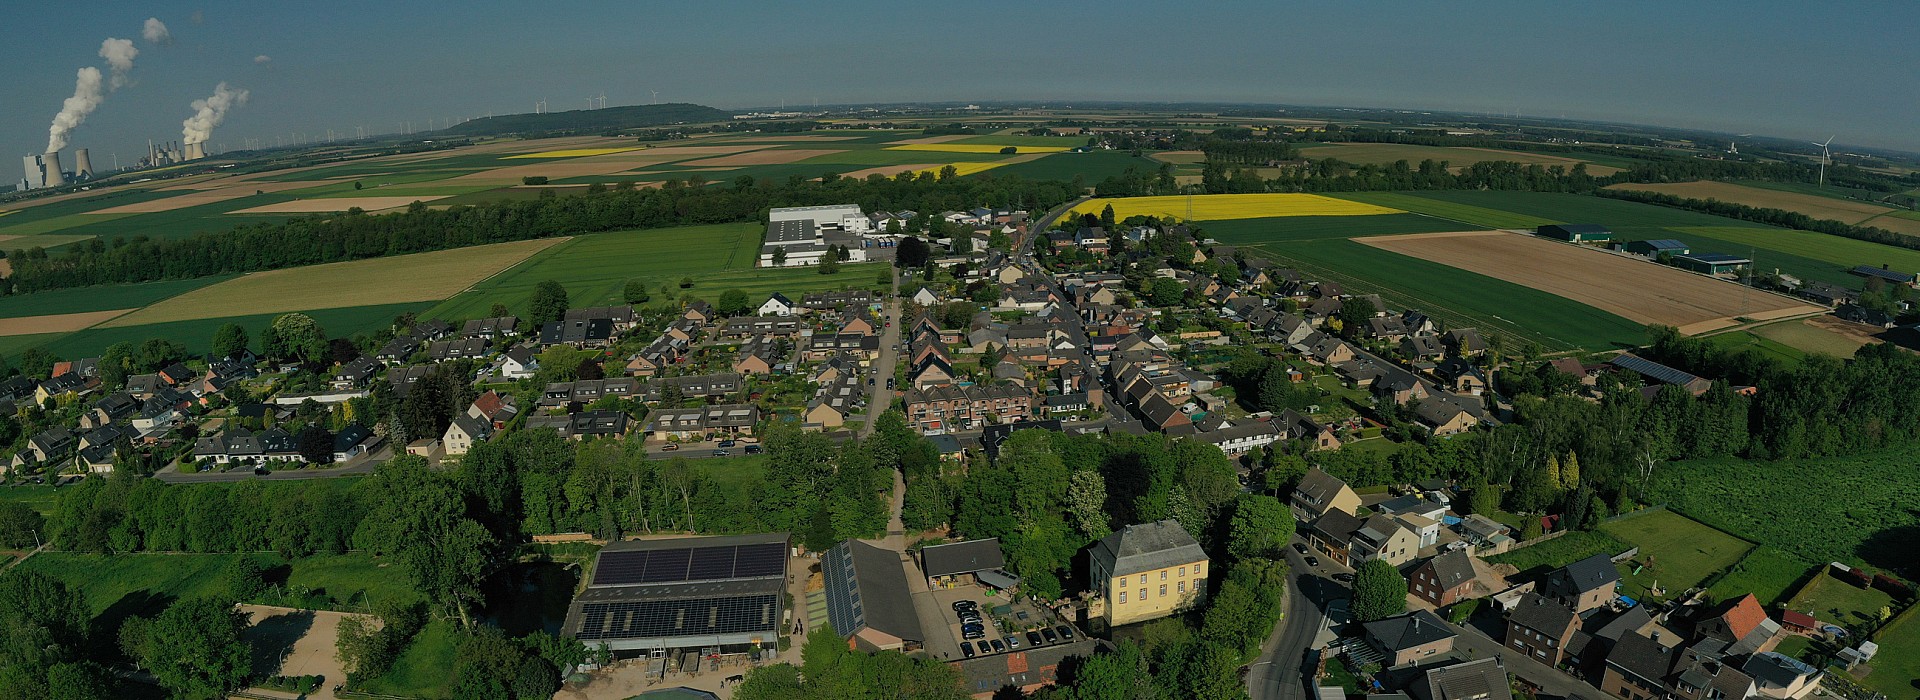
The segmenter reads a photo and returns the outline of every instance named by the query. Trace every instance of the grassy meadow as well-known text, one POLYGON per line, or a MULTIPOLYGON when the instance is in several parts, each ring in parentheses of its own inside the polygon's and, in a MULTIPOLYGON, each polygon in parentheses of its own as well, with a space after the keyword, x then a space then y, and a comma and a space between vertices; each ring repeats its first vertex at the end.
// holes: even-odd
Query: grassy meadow
POLYGON ((1599 530, 1638 548, 1639 552, 1633 559, 1621 562, 1621 593, 1639 600, 1668 600, 1705 581, 1715 574, 1732 567, 1743 558, 1755 545, 1668 510, 1654 510, 1631 515, 1602 524, 1599 530), (1657 585, 1666 592, 1655 596, 1651 590, 1657 585))

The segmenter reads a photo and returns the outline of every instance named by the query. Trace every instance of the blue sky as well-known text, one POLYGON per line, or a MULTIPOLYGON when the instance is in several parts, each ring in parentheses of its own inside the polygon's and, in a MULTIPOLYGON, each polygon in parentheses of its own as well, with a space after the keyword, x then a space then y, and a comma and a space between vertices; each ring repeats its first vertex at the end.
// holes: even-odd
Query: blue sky
POLYGON ((1745 132, 1920 150, 1920 3, 1660 2, 1106 2, 822 3, 442 2, 34 2, 8 8, 0 25, 0 145, 13 156, 42 149, 48 124, 73 89, 75 69, 105 64, 96 53, 107 36, 135 39, 134 84, 114 92, 71 137, 102 165, 143 152, 146 139, 178 139, 191 102, 224 80, 252 94, 213 136, 215 145, 369 127, 384 132, 454 118, 527 111, 543 97, 553 110, 574 109, 604 91, 609 105, 645 103, 656 89, 662 99, 731 107, 932 100, 1191 100, 1423 108, 1586 118, 1745 132), (152 15, 169 25, 175 43, 157 47, 140 38, 142 22, 152 15))

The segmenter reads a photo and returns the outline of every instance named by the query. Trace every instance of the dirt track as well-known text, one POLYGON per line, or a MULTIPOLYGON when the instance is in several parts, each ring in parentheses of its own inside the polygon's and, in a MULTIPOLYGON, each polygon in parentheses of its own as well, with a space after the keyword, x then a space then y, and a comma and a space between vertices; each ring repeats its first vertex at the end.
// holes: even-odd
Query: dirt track
POLYGON ((1675 326, 1685 333, 1696 333, 1733 324, 1733 317, 1742 316, 1763 320, 1819 311, 1817 307, 1727 282, 1615 254, 1503 231, 1384 236, 1353 239, 1363 244, 1481 274, 1550 293, 1598 308, 1634 321, 1675 326))

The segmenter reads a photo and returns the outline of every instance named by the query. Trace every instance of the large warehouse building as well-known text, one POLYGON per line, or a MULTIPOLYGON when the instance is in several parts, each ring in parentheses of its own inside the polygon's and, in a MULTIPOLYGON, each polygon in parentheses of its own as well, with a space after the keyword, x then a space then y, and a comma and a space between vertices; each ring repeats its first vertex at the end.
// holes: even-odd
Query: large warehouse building
POLYGON ((589 586, 573 600, 563 627, 564 633, 592 646, 604 643, 615 652, 697 650, 710 654, 749 653, 776 647, 785 617, 783 603, 790 537, 784 533, 735 536, 678 538, 610 543, 598 553, 589 586))

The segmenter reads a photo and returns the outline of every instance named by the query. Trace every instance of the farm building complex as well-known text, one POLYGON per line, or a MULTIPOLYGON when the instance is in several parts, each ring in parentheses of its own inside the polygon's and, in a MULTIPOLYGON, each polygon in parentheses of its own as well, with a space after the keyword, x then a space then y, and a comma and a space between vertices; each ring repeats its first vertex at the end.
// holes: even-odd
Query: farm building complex
POLYGON ((618 652, 662 652, 695 649, 726 653, 747 653, 776 644, 786 612, 783 605, 788 556, 788 535, 781 533, 716 537, 697 537, 615 542, 598 552, 590 583, 572 602, 562 628, 565 634, 593 646, 603 644, 618 652))

